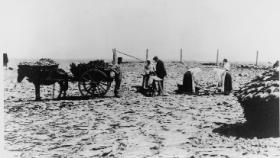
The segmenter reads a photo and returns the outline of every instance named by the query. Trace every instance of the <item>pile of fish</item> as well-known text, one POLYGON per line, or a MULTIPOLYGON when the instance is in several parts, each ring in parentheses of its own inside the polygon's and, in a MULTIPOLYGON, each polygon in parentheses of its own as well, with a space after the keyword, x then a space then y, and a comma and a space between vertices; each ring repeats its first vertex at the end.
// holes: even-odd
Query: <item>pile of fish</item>
POLYGON ((209 62, 207 63, 201 63, 201 65, 210 66, 216 66, 216 63, 213 63, 209 62))
POLYGON ((196 91, 201 95, 206 95, 211 94, 218 93, 219 89, 218 88, 219 77, 215 71, 210 70, 206 70, 198 72, 194 75, 196 86, 196 91))
POLYGON ((270 69, 266 71, 261 75, 257 77, 243 87, 235 94, 244 110, 245 117, 248 123, 254 126, 261 128, 266 128, 267 130, 276 131, 279 129, 279 66, 278 68, 270 69))
POLYGON ((103 70, 107 68, 108 68, 109 64, 107 63, 103 60, 93 60, 95 61, 91 61, 87 63, 81 63, 77 64, 73 63, 70 64, 70 70, 74 77, 76 78, 80 78, 84 72, 85 72, 91 69, 96 69, 103 70))
POLYGON ((53 60, 48 58, 42 58, 37 61, 35 62, 23 62, 19 63, 19 65, 34 66, 46 67, 51 66, 56 66, 60 65, 53 60))
POLYGON ((266 70, 272 67, 264 65, 260 65, 256 66, 258 65, 248 64, 242 64, 240 65, 236 65, 237 68, 248 69, 262 69, 266 70))

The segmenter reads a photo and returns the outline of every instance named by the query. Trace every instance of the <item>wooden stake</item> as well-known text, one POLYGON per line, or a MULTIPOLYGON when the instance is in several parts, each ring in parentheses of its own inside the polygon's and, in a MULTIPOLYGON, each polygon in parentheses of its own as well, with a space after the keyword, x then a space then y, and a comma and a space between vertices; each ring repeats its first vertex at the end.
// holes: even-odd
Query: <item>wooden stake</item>
POLYGON ((149 49, 146 49, 146 60, 148 60, 149 56, 149 49))
POLYGON ((217 51, 216 60, 216 64, 218 67, 219 61, 219 49, 217 51))
POLYGON ((258 63, 258 58, 259 52, 257 50, 256 55, 256 64, 255 64, 257 67, 258 63))
POLYGON ((112 49, 113 53, 113 57, 112 64, 116 64, 117 59, 116 48, 112 49))
POLYGON ((182 47, 180 50, 180 61, 182 64, 182 47))

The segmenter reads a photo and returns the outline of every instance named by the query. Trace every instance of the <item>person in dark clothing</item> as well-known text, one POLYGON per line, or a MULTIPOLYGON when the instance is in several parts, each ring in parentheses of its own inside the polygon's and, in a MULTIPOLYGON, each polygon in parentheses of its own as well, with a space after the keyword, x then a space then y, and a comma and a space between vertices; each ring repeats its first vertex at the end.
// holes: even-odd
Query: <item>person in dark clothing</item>
POLYGON ((120 70, 120 73, 116 74, 115 79, 115 84, 116 82, 114 93, 116 97, 121 97, 120 90, 121 83, 122 79, 122 74, 120 70))
POLYGON ((183 92, 187 92, 192 93, 193 91, 193 77, 191 71, 187 71, 184 75, 183 80, 183 85, 182 90, 183 92))
POLYGON ((167 74, 166 71, 163 61, 161 61, 156 55, 153 59, 156 63, 156 68, 155 72, 157 76, 158 77, 163 80, 161 82, 162 91, 163 93, 164 85, 163 87, 164 78, 167 74))
POLYGON ((9 62, 7 53, 3 53, 3 63, 4 67, 8 68, 7 67, 8 62, 9 62))

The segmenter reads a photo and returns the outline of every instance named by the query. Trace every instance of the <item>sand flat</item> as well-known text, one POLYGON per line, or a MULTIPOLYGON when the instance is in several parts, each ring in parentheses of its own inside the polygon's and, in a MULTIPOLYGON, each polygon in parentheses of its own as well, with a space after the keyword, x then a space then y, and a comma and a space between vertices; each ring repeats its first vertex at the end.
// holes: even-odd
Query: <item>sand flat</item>
MULTIPOLYGON (((52 86, 41 86, 41 93, 42 101, 34 101, 34 86, 25 80, 21 83, 16 83, 17 71, 4 71, 4 91, 5 149, 17 157, 138 157, 253 157, 280 157, 280 138, 254 138, 253 134, 249 137, 238 136, 231 127, 245 122, 243 111, 240 105, 232 94, 226 96, 218 94, 214 95, 204 95, 198 96, 194 95, 178 94, 174 92, 177 88, 177 83, 182 83, 183 74, 186 70, 185 65, 171 62, 166 64, 168 75, 165 81, 165 89, 169 96, 146 97, 136 91, 133 87, 141 85, 142 81, 141 74, 144 64, 138 63, 123 64, 124 77, 122 86, 123 92, 123 98, 114 98, 112 91, 115 84, 105 98, 65 100, 52 100, 52 86), (223 126, 229 127, 224 129, 219 128, 223 126), (227 133, 219 132, 226 129, 227 133)), ((235 90, 262 72, 263 70, 248 69, 241 72, 240 69, 232 69, 235 90), (241 75, 245 73, 249 75, 241 75)), ((68 92, 68 96, 79 96, 77 83, 70 83, 68 92)), ((209 70, 210 78, 215 80, 215 76, 211 75, 212 68, 204 67, 204 71, 209 70)), ((201 85, 208 85, 212 80, 201 81, 201 85)))

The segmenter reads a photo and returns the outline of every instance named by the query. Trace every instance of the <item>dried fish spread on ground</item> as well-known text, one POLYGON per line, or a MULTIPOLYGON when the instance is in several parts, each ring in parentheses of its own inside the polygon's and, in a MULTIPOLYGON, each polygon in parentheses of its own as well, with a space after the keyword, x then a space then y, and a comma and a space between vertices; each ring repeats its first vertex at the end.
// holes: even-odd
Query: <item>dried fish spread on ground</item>
POLYGON ((258 66, 250 64, 243 64, 245 65, 242 64, 240 65, 235 66, 238 68, 247 69, 261 69, 266 70, 271 68, 271 66, 261 65, 258 66))
POLYGON ((258 76, 249 83, 247 84, 236 93, 236 95, 244 110, 245 116, 249 124, 260 128, 260 129, 265 127, 267 131, 268 130, 274 131, 277 135, 279 127, 279 69, 271 69, 265 72, 260 76, 258 76))
POLYGON ((199 94, 206 94, 215 93, 219 90, 217 88, 219 80, 219 76, 217 74, 214 70, 204 70, 199 72, 198 72, 194 74, 195 79, 196 87, 199 88, 199 94))

